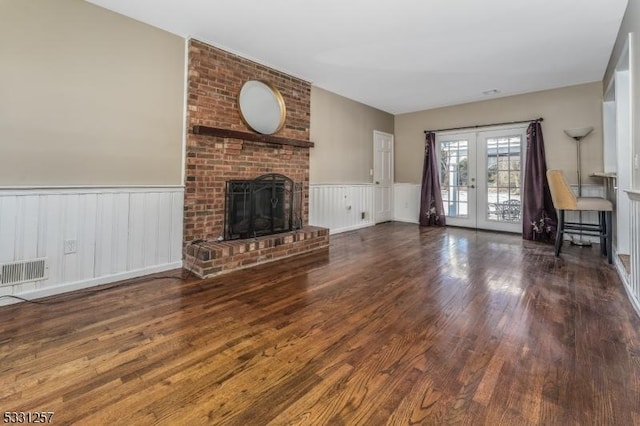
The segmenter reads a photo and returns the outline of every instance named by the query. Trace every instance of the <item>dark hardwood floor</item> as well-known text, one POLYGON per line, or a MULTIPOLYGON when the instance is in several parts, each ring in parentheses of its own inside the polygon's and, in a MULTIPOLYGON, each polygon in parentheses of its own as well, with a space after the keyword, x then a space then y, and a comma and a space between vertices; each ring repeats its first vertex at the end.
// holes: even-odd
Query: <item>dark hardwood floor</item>
POLYGON ((53 411, 56 424, 219 424, 242 425, 279 424, 356 424, 623 425, 640 424, 640 323, 614 270, 596 248, 564 247, 561 259, 554 258, 552 245, 522 241, 518 236, 451 228, 420 229, 417 225, 391 223, 331 237, 330 254, 308 255, 207 280, 161 279, 131 283, 45 299, 47 305, 19 304, 0 308, 0 410, 5 411, 53 411))

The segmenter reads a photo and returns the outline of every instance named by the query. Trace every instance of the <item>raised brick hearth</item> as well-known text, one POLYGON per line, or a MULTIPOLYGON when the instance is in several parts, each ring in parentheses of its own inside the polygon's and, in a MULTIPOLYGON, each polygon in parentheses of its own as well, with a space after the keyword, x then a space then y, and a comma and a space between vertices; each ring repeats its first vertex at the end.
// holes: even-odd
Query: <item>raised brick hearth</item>
POLYGON ((274 136, 299 141, 309 141, 310 107, 310 87, 309 83, 195 40, 190 40, 189 52, 187 131, 184 222, 185 267, 202 277, 209 276, 310 251, 327 248, 329 236, 326 229, 306 226, 308 221, 309 179, 309 147, 264 142, 236 137, 217 136, 200 132, 203 127, 233 130, 234 136, 243 132, 254 133, 242 121, 237 105, 237 96, 243 83, 253 79, 265 81, 277 87, 285 100, 287 115, 284 127, 274 136), (232 179, 254 179, 267 173, 280 173, 303 185, 302 216, 303 230, 249 240, 216 242, 224 233, 225 199, 225 183, 232 179), (197 246, 191 243, 195 240, 206 240, 197 246))
POLYGON ((329 243, 329 231, 325 228, 306 226, 296 231, 260 237, 253 239, 237 240, 217 242, 206 242, 186 245, 185 266, 200 277, 207 277, 280 259, 309 252, 328 249, 329 243))

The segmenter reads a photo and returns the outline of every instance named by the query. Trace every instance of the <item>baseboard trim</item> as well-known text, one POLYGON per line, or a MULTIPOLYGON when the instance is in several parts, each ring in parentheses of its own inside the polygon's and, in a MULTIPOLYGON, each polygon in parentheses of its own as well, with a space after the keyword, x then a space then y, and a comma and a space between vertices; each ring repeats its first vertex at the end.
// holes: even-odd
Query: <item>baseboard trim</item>
POLYGON ((362 224, 361 224, 345 227, 333 229, 330 230, 330 235, 346 232, 364 228, 375 226, 375 223, 371 222, 368 223, 362 224))
MULTIPOLYGON (((134 278, 184 267, 183 266, 183 261, 171 263, 144 268, 111 275, 68 283, 58 285, 19 294, 12 295, 29 300, 33 300, 65 293, 89 288, 101 285, 134 278)), ((3 306, 21 302, 21 300, 12 298, 10 294, 5 297, 0 297, 0 306, 3 306)))
POLYGON ((395 222, 407 223, 414 224, 419 224, 419 221, 417 220, 412 220, 404 218, 400 218, 396 217, 392 220, 395 222))

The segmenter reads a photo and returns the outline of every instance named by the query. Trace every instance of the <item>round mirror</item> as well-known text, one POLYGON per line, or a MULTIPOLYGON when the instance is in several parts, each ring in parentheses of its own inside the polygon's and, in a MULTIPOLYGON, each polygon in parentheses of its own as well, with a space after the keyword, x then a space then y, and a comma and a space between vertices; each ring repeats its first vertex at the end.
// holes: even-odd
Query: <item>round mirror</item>
POLYGON ((279 91, 274 87, 267 83, 256 80, 251 80, 244 83, 240 91, 238 98, 238 103, 241 116, 244 122, 253 130, 262 134, 273 134, 280 130, 284 124, 286 116, 286 109, 284 101, 279 91))

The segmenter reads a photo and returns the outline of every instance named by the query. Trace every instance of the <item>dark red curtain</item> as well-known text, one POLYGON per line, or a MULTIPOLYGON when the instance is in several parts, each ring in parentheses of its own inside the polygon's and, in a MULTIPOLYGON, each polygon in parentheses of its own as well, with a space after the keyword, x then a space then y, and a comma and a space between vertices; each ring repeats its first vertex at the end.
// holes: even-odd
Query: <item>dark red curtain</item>
POLYGON ((553 205, 546 176, 546 160, 541 125, 539 121, 530 122, 527 131, 527 140, 526 163, 524 171, 523 206, 523 239, 530 240, 551 240, 555 238, 557 223, 557 214, 553 205))
POLYGON ((445 220, 439 176, 439 170, 437 161, 435 139, 435 133, 429 132, 426 136, 422 181, 420 211, 419 222, 421 226, 445 226, 445 220))

